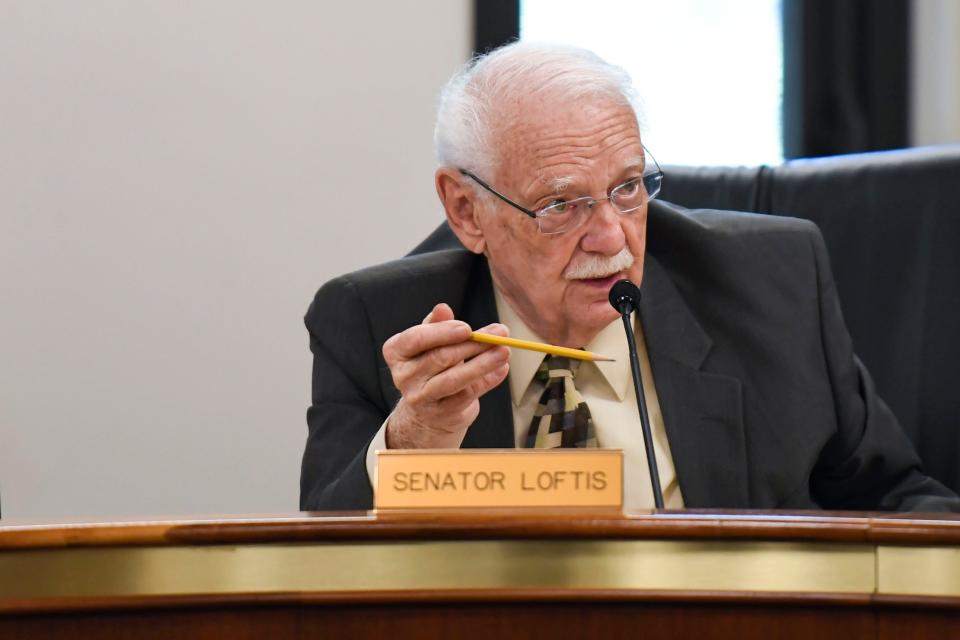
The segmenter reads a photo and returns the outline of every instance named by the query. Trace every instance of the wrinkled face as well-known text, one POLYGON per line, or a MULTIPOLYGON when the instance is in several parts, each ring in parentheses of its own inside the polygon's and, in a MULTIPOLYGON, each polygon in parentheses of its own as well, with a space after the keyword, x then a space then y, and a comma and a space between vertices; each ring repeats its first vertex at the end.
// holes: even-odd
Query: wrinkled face
MULTIPOLYGON (((477 216, 494 282, 524 321, 546 341, 581 348, 619 315, 608 303, 608 292, 617 279, 628 278, 639 286, 642 277, 647 206, 623 215, 608 201, 595 204, 588 219, 579 228, 557 235, 541 235, 536 221, 500 200, 487 200, 477 216), (634 256, 632 261, 624 258, 624 249, 634 256)), ((604 199, 612 188, 642 175, 644 154, 634 113, 629 106, 608 101, 558 106, 527 99, 494 135, 499 142, 499 165, 491 184, 516 202, 536 212, 561 197, 568 199, 583 196, 604 199)))

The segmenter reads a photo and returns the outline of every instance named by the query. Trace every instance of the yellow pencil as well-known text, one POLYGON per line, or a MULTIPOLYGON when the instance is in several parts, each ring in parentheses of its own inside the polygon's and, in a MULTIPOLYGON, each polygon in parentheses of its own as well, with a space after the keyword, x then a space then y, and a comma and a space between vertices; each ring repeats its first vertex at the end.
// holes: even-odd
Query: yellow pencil
POLYGON ((614 359, 587 351, 557 346, 541 343, 476 332, 471 332, 471 340, 481 343, 497 345, 523 349, 586 361, 614 361, 614 359))

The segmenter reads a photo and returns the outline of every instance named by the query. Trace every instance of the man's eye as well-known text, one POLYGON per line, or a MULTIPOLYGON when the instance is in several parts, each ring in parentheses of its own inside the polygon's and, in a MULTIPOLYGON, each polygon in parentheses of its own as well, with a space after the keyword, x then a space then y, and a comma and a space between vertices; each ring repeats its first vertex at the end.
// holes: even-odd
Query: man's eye
POLYGON ((547 204, 544 210, 548 213, 566 213, 571 208, 569 202, 565 200, 561 199, 556 199, 547 204))
POLYGON ((616 194, 622 197, 629 197, 635 194, 639 188, 640 180, 638 179, 633 179, 623 184, 616 189, 616 194))

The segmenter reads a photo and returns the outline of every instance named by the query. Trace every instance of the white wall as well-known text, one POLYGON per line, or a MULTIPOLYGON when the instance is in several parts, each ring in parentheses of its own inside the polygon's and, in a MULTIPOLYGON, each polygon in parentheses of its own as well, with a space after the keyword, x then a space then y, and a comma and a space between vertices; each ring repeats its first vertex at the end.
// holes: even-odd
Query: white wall
POLYGON ((195 2, 0 0, 0 490, 4 517, 290 511, 297 508, 300 457, 306 433, 304 413, 309 401, 310 359, 302 316, 317 286, 336 274, 402 255, 439 222, 442 214, 433 189, 431 136, 434 98, 441 84, 468 56, 471 26, 468 0, 341 2, 208 0, 195 2))
POLYGON ((912 9, 913 54, 911 80, 911 144, 918 145, 960 143, 960 3, 955 0, 913 0, 912 9))

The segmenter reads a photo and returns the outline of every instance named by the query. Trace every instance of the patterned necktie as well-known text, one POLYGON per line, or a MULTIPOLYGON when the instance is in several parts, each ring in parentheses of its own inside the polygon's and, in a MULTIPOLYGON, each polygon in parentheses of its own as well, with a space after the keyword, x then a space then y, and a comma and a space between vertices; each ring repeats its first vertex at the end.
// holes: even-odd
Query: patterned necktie
POLYGON ((594 427, 588 407, 574 385, 573 379, 580 362, 572 359, 551 355, 546 357, 536 373, 536 378, 546 383, 530 426, 525 445, 527 448, 588 447, 598 447, 594 427))

